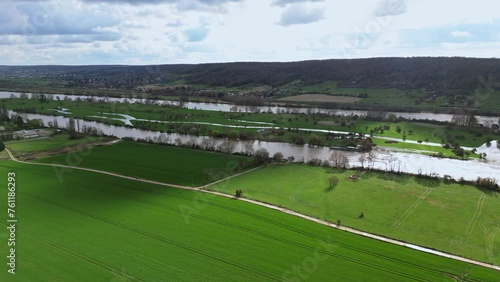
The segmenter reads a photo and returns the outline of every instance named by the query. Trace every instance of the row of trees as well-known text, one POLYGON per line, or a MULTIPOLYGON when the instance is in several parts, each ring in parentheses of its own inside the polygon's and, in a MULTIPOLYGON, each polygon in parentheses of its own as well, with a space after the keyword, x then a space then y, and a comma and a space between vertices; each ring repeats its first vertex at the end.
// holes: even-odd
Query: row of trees
POLYGON ((453 115, 451 122, 459 126, 468 127, 476 127, 478 124, 477 118, 471 113, 467 114, 457 114, 453 115))

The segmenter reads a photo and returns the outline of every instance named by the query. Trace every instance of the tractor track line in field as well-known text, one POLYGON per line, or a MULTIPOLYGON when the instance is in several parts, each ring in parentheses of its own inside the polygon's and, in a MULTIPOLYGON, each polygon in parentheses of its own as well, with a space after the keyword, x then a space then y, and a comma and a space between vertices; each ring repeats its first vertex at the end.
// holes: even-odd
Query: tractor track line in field
POLYGON ((407 219, 420 204, 431 192, 433 190, 430 188, 426 188, 426 191, 421 195, 419 197, 405 212, 400 219, 395 222, 392 226, 392 228, 399 228, 402 223, 407 219))
POLYGON ((464 238, 464 241, 466 241, 474 229, 475 226, 481 214, 485 199, 486 199, 486 196, 483 194, 482 193, 477 203, 476 209, 473 217, 469 223, 466 230, 464 238))
MULTIPOLYGON (((48 199, 25 192, 18 192, 18 193, 61 208, 108 223, 140 234, 158 240, 180 247, 211 258, 243 269, 274 280, 279 280, 278 278, 274 278, 272 275, 259 270, 220 258, 170 239, 143 231, 122 223, 84 211, 59 203, 53 200, 48 199)), ((328 251, 316 250, 316 248, 309 247, 303 244, 281 239, 275 236, 265 234, 269 239, 273 239, 313 251, 317 251, 326 255, 355 264, 403 277, 417 281, 427 281, 420 278, 394 269, 376 265, 357 259, 352 258, 348 256, 336 254, 328 251)), ((438 271, 398 260, 399 263, 426 270, 427 271, 451 276, 451 274, 443 271, 438 271)), ((370 253, 365 253, 365 255, 373 255, 370 253)), ((390 260, 394 262, 394 259, 388 259, 390 260)))
POLYGON ((144 281, 132 275, 124 273, 118 269, 114 268, 107 264, 94 259, 87 256, 78 252, 67 248, 59 244, 45 238, 39 236, 30 231, 25 228, 19 228, 19 232, 24 233, 36 239, 54 247, 62 251, 77 257, 90 263, 104 269, 129 281, 144 281))
MULTIPOLYGON (((451 276, 452 278, 454 274, 449 272, 420 265, 396 258, 387 256, 351 246, 343 244, 342 242, 328 242, 328 241, 308 233, 302 232, 298 229, 291 227, 285 229, 302 235, 305 237, 329 243, 333 245, 369 256, 416 268, 427 272, 451 276)), ((329 256, 351 261, 351 259, 341 255, 337 255, 331 252, 317 249, 311 246, 282 238, 274 235, 241 226, 205 216, 196 214, 192 214, 191 217, 196 218, 231 228, 243 231, 283 243, 302 248, 306 250, 315 251, 329 256)), ((134 198, 111 192, 115 196, 130 200, 139 203, 154 207, 158 207, 165 210, 182 215, 182 212, 178 209, 165 205, 149 201, 142 200, 138 200, 134 198)), ((247 214, 252 214, 252 218, 267 222, 273 225, 278 225, 277 222, 270 220, 265 220, 256 216, 252 212, 247 214)), ((188 201, 193 199, 176 195, 170 195, 170 197, 188 201)), ((86 188, 96 191, 100 191, 101 190, 90 187, 86 188)), ((156 193, 156 191, 151 191, 151 193, 156 193)), ((236 212, 233 209, 232 212, 236 212)), ((219 207, 224 208, 225 206, 219 207)), ((472 279, 471 281, 476 281, 472 279)))
MULTIPOLYGON (((239 200, 268 208, 299 217, 310 221, 358 235, 393 244, 413 249, 419 251, 472 264, 500 271, 500 266, 498 266, 451 254, 429 248, 416 245, 370 233, 361 231, 353 228, 343 226, 339 226, 330 222, 302 214, 288 209, 258 201, 244 198, 239 198, 239 200)), ((211 184, 206 185, 196 188, 178 185, 131 177, 109 172, 92 169, 53 164, 44 164, 21 161, 15 158, 7 147, 6 150, 12 160, 19 163, 31 165, 36 165, 54 167, 58 167, 81 170, 104 174, 108 175, 136 181, 170 187, 202 192, 229 198, 234 198, 234 196, 224 193, 206 190, 207 187, 233 178, 241 175, 262 168, 259 167, 243 172, 215 182, 211 184)))
POLYGON ((21 194, 58 207, 71 211, 84 216, 90 217, 95 219, 124 229, 159 241, 168 244, 184 249, 226 264, 242 269, 267 278, 271 280, 279 281, 279 278, 258 269, 255 269, 246 265, 215 256, 205 251, 200 250, 195 248, 161 236, 147 232, 131 226, 100 216, 65 205, 61 203, 25 192, 18 192, 17 193, 21 194))

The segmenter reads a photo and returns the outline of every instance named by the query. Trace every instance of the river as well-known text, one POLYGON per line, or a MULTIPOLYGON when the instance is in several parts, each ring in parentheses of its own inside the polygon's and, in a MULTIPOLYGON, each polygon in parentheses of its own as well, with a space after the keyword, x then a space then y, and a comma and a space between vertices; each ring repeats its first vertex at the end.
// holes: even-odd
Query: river
MULTIPOLYGON (((393 152, 380 149, 375 150, 376 158, 373 163, 363 164, 378 169, 391 169, 409 173, 436 174, 440 176, 449 175, 456 179, 462 177, 467 180, 474 180, 478 177, 491 177, 500 182, 500 150, 496 148, 496 140, 488 147, 484 145, 478 148, 478 152, 486 152, 488 156, 488 161, 475 160, 465 161, 449 159, 441 159, 419 154, 400 152, 393 152)), ((226 140, 203 136, 192 136, 173 133, 169 134, 156 131, 143 130, 129 127, 108 125, 98 122, 79 120, 79 127, 90 126, 100 129, 105 134, 121 138, 145 139, 158 140, 159 136, 167 137, 163 139, 164 143, 175 144, 177 138, 184 143, 188 142, 200 144, 207 139, 218 146, 226 140)), ((285 158, 292 157, 297 161, 307 161, 316 158, 327 161, 333 151, 327 147, 320 147, 305 145, 300 146, 286 143, 254 141, 234 141, 234 152, 243 152, 251 146, 254 150, 265 148, 272 155, 278 152, 282 152, 285 158)), ((62 116, 52 116, 36 114, 21 114, 26 119, 41 119, 45 125, 56 120, 60 127, 65 127, 70 119, 62 116)), ((353 152, 343 152, 349 157, 351 166, 361 166, 359 159, 361 153, 353 152)), ((11 110, 9 114, 18 114, 11 110)))
MULTIPOLYGON (((352 115, 363 116, 367 115, 367 111, 357 110, 347 110, 333 109, 294 107, 272 106, 245 106, 222 103, 181 102, 177 101, 125 98, 121 98, 98 96, 72 95, 58 94, 46 94, 52 99, 58 99, 62 100, 67 99, 73 100, 80 99, 85 100, 89 99, 96 100, 100 100, 111 103, 127 103, 131 104, 138 103, 148 103, 160 105, 165 105, 180 106, 188 109, 214 111, 231 112, 251 112, 290 113, 302 113, 307 114, 318 113, 330 115, 337 115, 350 116, 352 115)), ((399 112, 387 112, 387 114, 391 114, 407 119, 428 120, 432 120, 444 122, 451 122, 453 114, 421 113, 399 112)), ((488 126, 499 122, 499 117, 481 116, 476 116, 478 122, 488 126)), ((15 92, 0 92, 0 98, 20 97, 21 93, 15 92)), ((31 98, 32 94, 26 94, 31 98)))

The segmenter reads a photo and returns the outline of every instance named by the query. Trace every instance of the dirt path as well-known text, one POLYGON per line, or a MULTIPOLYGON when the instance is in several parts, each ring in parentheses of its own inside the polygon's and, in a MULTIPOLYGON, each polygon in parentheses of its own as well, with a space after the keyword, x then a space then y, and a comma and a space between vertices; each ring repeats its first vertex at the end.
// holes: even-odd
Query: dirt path
MULTIPOLYGON (((330 222, 309 216, 284 208, 250 199, 240 198, 238 200, 257 205, 278 211, 295 216, 320 224, 347 232, 359 235, 384 242, 401 246, 423 252, 468 263, 500 271, 500 266, 493 265, 478 261, 450 254, 432 249, 377 235, 351 228, 337 225, 330 222)), ((57 167, 80 170, 103 174, 136 181, 163 186, 184 189, 206 193, 228 198, 234 198, 234 196, 224 193, 206 190, 207 187, 256 170, 262 167, 258 167, 209 184, 198 187, 191 187, 166 183, 157 181, 132 177, 110 172, 86 168, 52 164, 35 163, 23 161, 16 159, 8 149, 5 149, 13 161, 24 164, 33 165, 57 167)), ((112 141, 116 143, 118 141, 112 141)))

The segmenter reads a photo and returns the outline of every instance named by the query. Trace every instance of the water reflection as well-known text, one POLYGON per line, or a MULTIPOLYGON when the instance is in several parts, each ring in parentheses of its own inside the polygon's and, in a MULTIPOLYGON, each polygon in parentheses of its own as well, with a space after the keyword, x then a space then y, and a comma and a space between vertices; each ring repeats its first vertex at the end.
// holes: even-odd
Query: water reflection
MULTIPOLYGON (((51 99, 70 100, 83 99, 100 100, 111 103, 135 103, 180 106, 189 109, 213 111, 232 112, 242 112, 251 113, 258 112, 281 113, 302 113, 306 114, 319 113, 330 115, 337 115, 350 116, 352 115, 363 116, 367 115, 367 111, 357 110, 322 109, 323 108, 302 108, 275 106, 261 106, 257 107, 218 103, 183 102, 175 101, 128 98, 120 98, 100 96, 71 95, 57 94, 47 94, 51 99)), ((434 120, 443 122, 452 120, 453 114, 421 113, 399 112, 388 112, 388 114, 392 113, 399 117, 407 119, 434 120)), ((478 122, 487 125, 498 123, 500 117, 476 116, 478 122)), ((0 98, 19 97, 22 93, 12 92, 0 92, 0 98)), ((26 94, 30 97, 34 94, 26 94)))
MULTIPOLYGON (((461 177, 468 180, 474 180, 478 177, 491 177, 497 179, 500 183, 500 161, 499 157, 500 151, 496 147, 496 141, 489 148, 485 145, 479 148, 479 152, 485 151, 492 159, 485 161, 474 160, 466 161, 434 158, 429 156, 400 152, 391 152, 379 149, 375 151, 376 158, 373 163, 363 165, 381 169, 391 169, 411 173, 437 174, 441 176, 449 175, 457 179, 461 177)), ((169 134, 157 131, 143 130, 129 127, 109 125, 93 121, 79 120, 79 127, 88 126, 98 128, 105 134, 121 138, 144 139, 171 144, 181 141, 182 143, 201 144, 208 141, 215 146, 219 146, 227 140, 203 136, 192 136, 173 133, 169 134)), ((287 158, 292 157, 297 161, 308 161, 315 158, 327 161, 333 151, 329 148, 305 145, 301 146, 287 143, 254 141, 234 141, 234 152, 244 152, 250 148, 256 150, 264 148, 272 155, 280 151, 287 158)), ((21 114, 26 119, 40 119, 45 125, 56 120, 60 127, 65 127, 70 118, 58 116, 57 117, 37 114, 26 114, 21 114)), ((360 153, 350 152, 343 152, 349 157, 351 166, 361 166, 359 159, 360 153)), ((11 110, 9 114, 18 114, 11 110)))

